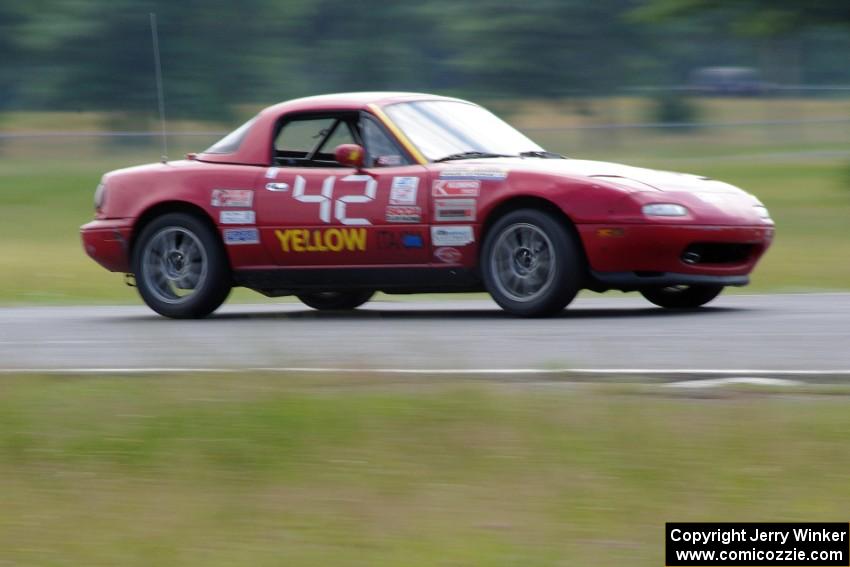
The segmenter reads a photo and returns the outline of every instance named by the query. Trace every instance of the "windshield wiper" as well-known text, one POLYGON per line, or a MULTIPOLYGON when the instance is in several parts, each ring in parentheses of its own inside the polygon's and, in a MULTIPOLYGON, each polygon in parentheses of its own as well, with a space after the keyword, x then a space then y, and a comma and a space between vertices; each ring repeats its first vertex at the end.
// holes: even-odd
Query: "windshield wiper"
POLYGON ((485 158, 512 157, 516 157, 510 155, 486 152, 478 151, 466 151, 453 154, 434 160, 434 162, 442 162, 454 160, 485 158))
POLYGON ((518 153, 520 157, 527 157, 549 159, 569 159, 565 156, 553 152, 545 151, 526 151, 518 153))

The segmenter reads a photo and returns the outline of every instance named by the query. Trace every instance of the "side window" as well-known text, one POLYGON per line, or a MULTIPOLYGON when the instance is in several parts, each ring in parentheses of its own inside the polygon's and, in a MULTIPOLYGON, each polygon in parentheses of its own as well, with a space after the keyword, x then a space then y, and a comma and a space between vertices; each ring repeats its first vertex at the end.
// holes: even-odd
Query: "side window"
POLYGON ((332 160, 334 151, 339 144, 354 144, 356 142, 351 132, 350 126, 346 123, 340 122, 336 128, 329 135, 320 149, 320 152, 330 155, 332 160))
POLYGON ((361 124, 361 133, 363 138, 368 159, 367 166, 372 167, 408 165, 410 162, 404 152, 399 146, 384 130, 374 119, 368 117, 364 117, 361 124))
POLYGON ((297 166, 332 167, 337 166, 334 155, 334 149, 340 144, 356 142, 350 124, 344 117, 306 117, 292 119, 284 124, 276 137, 274 145, 274 157, 277 165, 286 166, 297 166))
POLYGON ((286 123, 281 129, 275 141, 275 150, 280 156, 299 158, 306 158, 311 152, 322 140, 325 134, 334 124, 335 120, 331 118, 320 118, 316 119, 310 119, 294 120, 286 123))

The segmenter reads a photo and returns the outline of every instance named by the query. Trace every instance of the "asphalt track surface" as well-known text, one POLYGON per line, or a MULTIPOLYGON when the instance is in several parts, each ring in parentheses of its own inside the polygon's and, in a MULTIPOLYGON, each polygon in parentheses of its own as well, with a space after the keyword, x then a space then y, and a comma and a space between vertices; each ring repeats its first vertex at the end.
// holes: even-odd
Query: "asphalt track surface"
POLYGON ((850 294, 725 295, 703 309, 676 312, 653 307, 638 296, 609 295, 577 299, 561 316, 547 319, 517 319, 509 316, 488 300, 440 301, 376 301, 354 312, 334 313, 314 311, 300 304, 226 305, 209 319, 182 321, 163 319, 142 306, 98 307, 16 307, 0 309, 0 371, 25 370, 111 370, 127 372, 161 369, 323 369, 425 372, 432 371, 503 372, 578 370, 592 372, 617 371, 736 375, 786 375, 827 372, 850 381, 850 294))

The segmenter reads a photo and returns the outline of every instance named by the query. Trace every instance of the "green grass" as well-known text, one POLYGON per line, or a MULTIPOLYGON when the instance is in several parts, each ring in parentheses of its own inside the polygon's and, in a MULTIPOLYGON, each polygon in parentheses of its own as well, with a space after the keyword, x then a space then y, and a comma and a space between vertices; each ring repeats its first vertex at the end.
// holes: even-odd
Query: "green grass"
MULTIPOLYGON (((837 290, 850 288, 850 243, 846 230, 846 219, 850 217, 850 169, 847 158, 804 156, 782 159, 734 159, 738 156, 776 152, 847 151, 850 129, 846 123, 829 128, 823 124, 787 136, 776 130, 743 131, 732 129, 675 133, 640 130, 613 137, 606 133, 542 132, 536 137, 549 148, 583 158, 622 161, 638 165, 705 174, 734 183, 761 197, 771 210, 778 225, 776 243, 754 275, 751 291, 837 290)), ((156 145, 110 145, 93 139, 11 140, 0 147, 0 304, 41 303, 121 303, 138 301, 135 291, 123 285, 121 275, 106 272, 85 256, 79 243, 77 228, 92 217, 92 193, 104 171, 154 160, 159 153, 156 145)), ((569 125, 579 120, 605 121, 611 112, 600 110, 590 117, 571 113, 571 106, 530 103, 517 106, 514 118, 518 124, 534 129, 542 117, 557 111, 555 123, 569 125)), ((97 124, 97 115, 62 116, 51 122, 41 113, 14 115, 4 119, 10 130, 37 130, 49 127, 90 129, 97 124)), ((713 119, 743 119, 739 109, 751 107, 756 101, 707 101, 713 119)), ((839 116, 847 110, 847 101, 812 101, 802 107, 809 117, 839 116)), ((639 119, 641 107, 633 101, 613 99, 605 103, 627 109, 616 116, 639 119)), ((172 156, 207 145, 208 140, 180 140, 173 149, 172 156)), ((232 296, 235 301, 262 300, 261 296, 242 290, 232 296)), ((788 105, 789 101, 774 101, 778 112, 788 105)))
POLYGON ((833 521, 850 507, 845 475, 850 463, 850 414, 846 394, 786 396, 739 391, 694 398, 652 388, 541 386, 446 380, 426 385, 361 376, 348 379, 258 375, 142 377, 3 377, 0 385, 0 563, 20 565, 304 566, 565 565, 663 565, 663 526, 665 521, 833 521))

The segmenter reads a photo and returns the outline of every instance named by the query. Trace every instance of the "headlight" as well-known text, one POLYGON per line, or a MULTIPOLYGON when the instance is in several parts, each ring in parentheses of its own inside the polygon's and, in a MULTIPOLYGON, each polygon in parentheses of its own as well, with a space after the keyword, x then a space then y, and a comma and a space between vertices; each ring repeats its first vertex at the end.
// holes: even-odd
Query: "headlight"
POLYGON ((763 219, 771 219, 770 214, 768 210, 765 206, 761 205, 755 205, 754 208, 759 217, 763 219))
POLYGON ((96 211, 99 212, 102 208, 104 203, 105 197, 105 185, 102 181, 97 187, 94 196, 94 206, 96 211))
POLYGON ((649 216, 678 217, 687 215, 688 211, 686 207, 677 204, 656 203, 642 206, 642 211, 644 215, 649 216))

